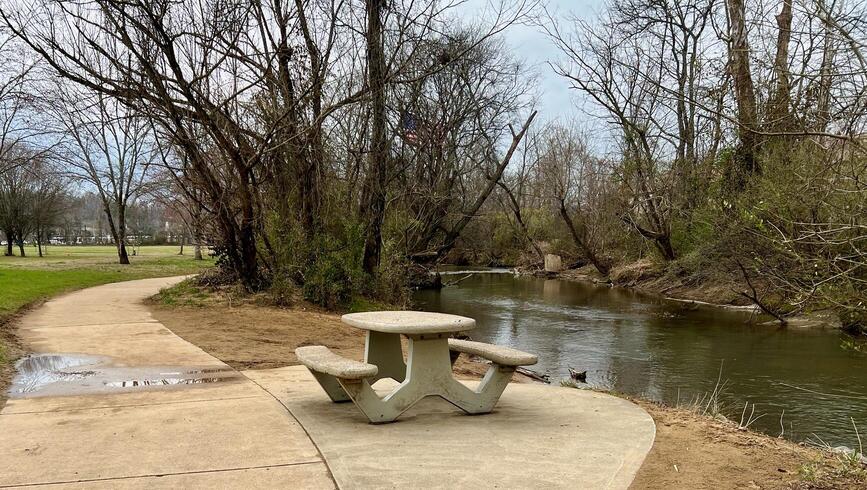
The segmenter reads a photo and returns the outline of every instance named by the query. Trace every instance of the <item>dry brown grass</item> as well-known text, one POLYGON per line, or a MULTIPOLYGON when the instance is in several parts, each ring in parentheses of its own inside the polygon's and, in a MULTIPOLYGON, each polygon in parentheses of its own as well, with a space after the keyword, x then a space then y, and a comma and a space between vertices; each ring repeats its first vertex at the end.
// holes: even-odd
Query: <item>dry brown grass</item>
POLYGON ((687 409, 671 408, 640 400, 633 400, 650 413, 657 425, 657 436, 653 448, 632 485, 634 489, 719 489, 742 488, 781 489, 867 489, 867 472, 846 466, 844 457, 781 439, 739 429, 735 424, 696 414, 687 409))

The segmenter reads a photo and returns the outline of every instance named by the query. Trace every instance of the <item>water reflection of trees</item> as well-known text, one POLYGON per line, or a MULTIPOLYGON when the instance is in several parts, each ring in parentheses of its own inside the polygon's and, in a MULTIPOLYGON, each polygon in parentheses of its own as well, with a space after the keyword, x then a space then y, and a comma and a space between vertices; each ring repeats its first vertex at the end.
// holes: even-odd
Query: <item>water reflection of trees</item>
POLYGON ((757 413, 768 413, 755 427, 777 436, 780 412, 784 407, 786 430, 788 435, 791 423, 800 438, 813 433, 846 444, 851 434, 849 416, 853 414, 859 427, 867 427, 867 400, 816 396, 784 386, 796 386, 834 395, 867 394, 867 377, 862 376, 865 359, 839 349, 840 337, 827 331, 787 329, 744 323, 750 315, 711 308, 675 303, 623 290, 555 280, 506 276, 488 277, 463 281, 460 286, 437 292, 420 292, 428 309, 474 317, 479 325, 470 335, 479 340, 506 344, 540 355, 538 369, 550 372, 554 378, 568 376, 567 367, 586 370, 591 384, 674 403, 712 391, 723 366, 722 379, 728 379, 727 393, 731 416, 738 420, 745 401, 758 403, 757 413))

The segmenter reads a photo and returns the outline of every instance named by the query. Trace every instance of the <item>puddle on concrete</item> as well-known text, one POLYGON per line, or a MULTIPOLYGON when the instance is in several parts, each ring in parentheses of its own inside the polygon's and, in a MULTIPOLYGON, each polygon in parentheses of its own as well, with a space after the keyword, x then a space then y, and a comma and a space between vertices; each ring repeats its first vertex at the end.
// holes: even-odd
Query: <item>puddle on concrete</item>
POLYGON ((239 374, 228 367, 182 367, 164 366, 142 367, 117 367, 107 366, 110 362, 110 358, 72 354, 36 354, 24 358, 15 363, 18 371, 10 389, 10 396, 15 398, 45 396, 55 396, 121 392, 163 388, 177 386, 212 384, 240 379, 239 374))
POLYGON ((94 375, 95 371, 81 368, 85 366, 93 366, 105 361, 105 358, 90 356, 66 354, 38 354, 25 357, 16 362, 17 375, 13 380, 10 391, 14 395, 19 395, 36 392, 41 388, 54 383, 78 380, 94 375))

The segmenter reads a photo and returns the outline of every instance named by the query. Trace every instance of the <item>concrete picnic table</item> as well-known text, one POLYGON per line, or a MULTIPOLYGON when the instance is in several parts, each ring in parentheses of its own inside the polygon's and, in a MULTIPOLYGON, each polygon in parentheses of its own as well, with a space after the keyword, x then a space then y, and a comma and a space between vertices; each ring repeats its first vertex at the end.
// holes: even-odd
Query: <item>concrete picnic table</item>
POLYGON ((475 320, 457 315, 412 311, 380 311, 348 314, 341 317, 344 323, 366 331, 364 362, 347 359, 333 353, 324 346, 308 346, 295 349, 299 360, 308 367, 331 399, 336 402, 353 401, 372 423, 391 422, 418 401, 427 396, 439 396, 467 413, 474 414, 491 412, 518 365, 535 364, 536 356, 505 347, 449 338, 453 334, 475 328, 475 320), (491 360, 492 364, 476 390, 470 389, 452 376, 453 358, 449 351, 478 355, 491 360), (381 398, 370 385, 383 378, 392 378, 401 384, 381 398), (409 338, 406 363, 402 353, 401 334, 409 338))

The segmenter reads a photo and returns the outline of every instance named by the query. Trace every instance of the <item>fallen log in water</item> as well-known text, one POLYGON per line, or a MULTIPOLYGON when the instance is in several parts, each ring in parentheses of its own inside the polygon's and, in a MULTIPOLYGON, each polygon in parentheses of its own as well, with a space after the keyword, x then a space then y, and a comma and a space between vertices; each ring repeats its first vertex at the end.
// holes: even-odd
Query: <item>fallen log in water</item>
POLYGON ((516 372, 540 382, 550 384, 550 378, 547 374, 539 373, 535 371, 522 367, 517 367, 516 372))

